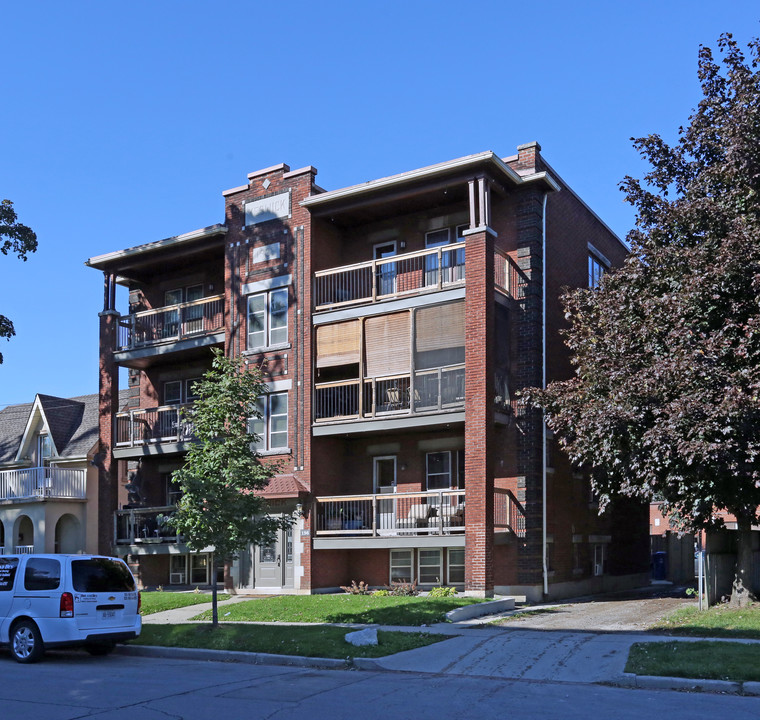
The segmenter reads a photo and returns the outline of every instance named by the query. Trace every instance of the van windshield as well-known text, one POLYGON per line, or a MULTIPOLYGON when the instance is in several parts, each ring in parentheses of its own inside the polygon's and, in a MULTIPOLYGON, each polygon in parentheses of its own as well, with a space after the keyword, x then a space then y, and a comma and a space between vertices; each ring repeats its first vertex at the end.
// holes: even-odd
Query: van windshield
POLYGON ((78 592, 90 593, 101 592, 126 592, 135 590, 134 580, 126 565, 121 561, 105 558, 91 558, 80 560, 73 560, 71 565, 72 569, 72 581, 74 590, 78 592))

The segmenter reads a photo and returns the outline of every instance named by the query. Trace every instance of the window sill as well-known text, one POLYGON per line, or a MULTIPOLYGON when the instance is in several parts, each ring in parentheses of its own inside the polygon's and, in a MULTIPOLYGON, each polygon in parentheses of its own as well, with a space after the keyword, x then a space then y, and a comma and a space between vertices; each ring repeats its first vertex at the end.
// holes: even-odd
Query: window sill
POLYGON ((287 455, 292 454, 292 450, 289 448, 276 448, 269 450, 260 450, 256 451, 258 455, 264 457, 268 456, 281 455, 287 455))
POLYGON ((264 346, 246 349, 242 353, 243 356, 258 354, 266 352, 280 351, 290 349, 293 345, 289 342, 268 346, 264 346))

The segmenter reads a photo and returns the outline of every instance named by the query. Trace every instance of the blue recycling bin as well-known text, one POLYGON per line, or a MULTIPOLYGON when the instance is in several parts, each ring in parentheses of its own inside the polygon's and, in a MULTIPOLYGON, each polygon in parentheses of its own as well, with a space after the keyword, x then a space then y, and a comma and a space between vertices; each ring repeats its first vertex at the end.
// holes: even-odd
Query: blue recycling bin
POLYGON ((668 575, 668 554, 664 551, 659 551, 652 554, 652 576, 654 580, 666 580, 668 575))

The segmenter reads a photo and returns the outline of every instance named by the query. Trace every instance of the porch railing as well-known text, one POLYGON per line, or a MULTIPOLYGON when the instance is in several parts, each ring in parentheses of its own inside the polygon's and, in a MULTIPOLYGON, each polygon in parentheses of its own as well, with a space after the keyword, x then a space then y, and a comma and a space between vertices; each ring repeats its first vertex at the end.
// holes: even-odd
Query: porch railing
POLYGON ((340 419, 371 418, 392 414, 411 414, 464 408, 465 366, 461 365, 421 370, 408 374, 375 378, 368 378, 315 384, 314 408, 316 422, 340 419))
POLYGON ((169 405, 155 408, 138 409, 117 413, 115 417, 116 447, 132 447, 150 443, 169 442, 183 442, 191 440, 193 436, 193 425, 181 416, 182 409, 190 405, 169 405))
POLYGON ((465 242, 454 244, 326 270, 318 271, 314 274, 314 303, 316 311, 343 306, 369 302, 427 291, 435 291, 447 287, 465 284, 465 242))
POLYGON ((505 529, 513 533, 518 537, 525 537, 526 532, 525 515, 525 511, 523 506, 514 495, 511 490, 499 488, 494 488, 494 529, 505 529))
POLYGON ((465 532, 464 490, 442 490, 437 491, 320 497, 316 498, 316 534, 326 536, 337 535, 395 536, 412 535, 453 534, 465 532))
POLYGON ((38 498, 65 498, 82 499, 86 498, 86 471, 82 469, 61 468, 53 466, 25 468, 0 471, 0 500, 8 500, 38 498))
POLYGON ((166 521, 177 509, 173 506, 162 506, 164 507, 141 508, 131 508, 116 511, 114 517, 114 543, 119 544, 174 543, 181 542, 182 538, 170 527, 166 521))
POLYGON ((224 295, 218 295, 194 301, 163 307, 121 316, 118 323, 119 327, 116 349, 120 351, 130 350, 204 335, 224 330, 224 295))
POLYGON ((13 549, 14 554, 34 554, 34 545, 18 545, 13 549))

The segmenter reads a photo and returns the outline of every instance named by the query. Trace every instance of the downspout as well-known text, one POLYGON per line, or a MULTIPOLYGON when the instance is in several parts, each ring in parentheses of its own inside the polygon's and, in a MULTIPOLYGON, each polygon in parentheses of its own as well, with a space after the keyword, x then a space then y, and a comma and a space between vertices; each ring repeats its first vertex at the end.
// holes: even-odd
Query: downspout
MULTIPOLYGON (((542 411, 541 431, 542 435, 542 555, 543 589, 544 598, 548 597, 547 537, 547 450, 546 427, 542 411)), ((548 192, 543 194, 542 223, 542 389, 546 388, 547 365, 546 356, 546 272, 547 268, 546 251, 546 208, 548 192)))

